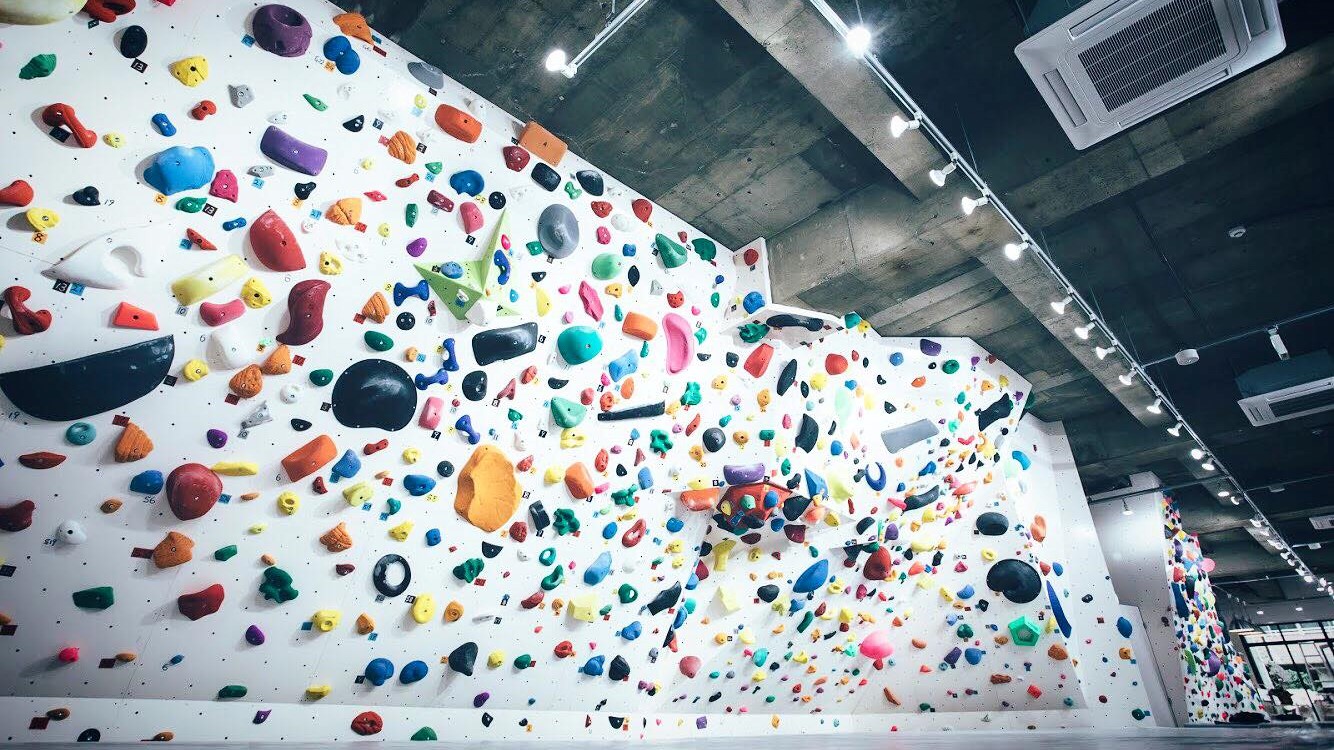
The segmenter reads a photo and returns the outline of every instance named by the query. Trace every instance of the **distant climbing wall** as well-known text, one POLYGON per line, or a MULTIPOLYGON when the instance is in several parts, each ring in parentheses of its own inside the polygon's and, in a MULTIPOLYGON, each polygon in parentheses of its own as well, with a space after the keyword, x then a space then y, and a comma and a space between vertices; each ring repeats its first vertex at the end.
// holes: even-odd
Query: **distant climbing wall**
POLYGON ((795 731, 825 728, 824 716, 968 716, 938 726, 1072 725, 1095 697, 1127 725, 1140 698, 1105 666, 1123 637, 1106 626, 1114 605, 1073 582, 1106 573, 1094 546, 1074 553, 1062 539, 1056 488, 1029 492, 1053 471, 1014 439, 1029 384, 968 339, 880 339, 862 322, 769 305, 763 241, 731 252, 582 161, 537 124, 521 124, 323 2, 208 4, 188 0, 116 16, 111 2, 46 26, 4 28, 0 94, 15 114, 5 149, 0 271, 5 283, 0 376, 0 695, 0 736, 18 740, 147 739, 233 740, 543 736, 716 730, 728 718, 760 714, 795 731))
POLYGON ((1226 720, 1239 711, 1262 712, 1261 700, 1247 661, 1231 644, 1217 611, 1216 599, 1208 578, 1212 563, 1201 551, 1197 537, 1183 530, 1179 511, 1170 497, 1165 497, 1162 504, 1164 536, 1167 549, 1166 564, 1174 605, 1173 625, 1179 642, 1188 718, 1191 723, 1210 724, 1226 720))

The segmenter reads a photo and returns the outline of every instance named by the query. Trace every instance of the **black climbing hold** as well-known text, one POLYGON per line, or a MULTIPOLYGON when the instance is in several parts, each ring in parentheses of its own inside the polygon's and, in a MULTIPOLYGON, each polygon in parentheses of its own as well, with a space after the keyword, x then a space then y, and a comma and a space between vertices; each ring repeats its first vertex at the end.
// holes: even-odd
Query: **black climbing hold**
POLYGON ((621 681, 627 679, 631 671, 629 663, 620 655, 615 655, 608 668, 608 677, 615 681, 621 681))
POLYGON ((1009 393, 978 412, 978 430, 984 430, 992 424, 1009 416, 1013 411, 1014 403, 1009 393))
POLYGON ((335 383, 331 399, 333 414, 340 424, 352 428, 373 427, 389 431, 399 430, 411 422, 416 410, 418 390, 406 372, 395 363, 380 359, 366 359, 353 364, 341 373, 335 383))
POLYGON ((615 472, 618 477, 623 477, 628 476, 628 471, 623 464, 618 464, 616 468, 615 472))
POLYGON ((481 719, 483 726, 489 728, 493 722, 494 718, 489 712, 484 712, 481 719))
POLYGON ((343 127, 349 131, 354 133, 359 132, 363 129, 365 120, 364 115, 359 115, 344 122, 343 127))
POLYGON ((468 676, 473 675, 473 669, 478 653, 478 644, 470 641, 455 648, 448 656, 448 664, 453 671, 468 676))
POLYGON ((482 554, 484 558, 490 559, 494 558, 502 551, 503 546, 484 541, 482 543, 482 554))
POLYGON ((507 200, 504 194, 498 191, 493 191, 488 196, 487 200, 488 204, 492 209, 499 210, 504 208, 507 204, 507 200))
MULTIPOLYGON (((84 729, 77 737, 76 742, 99 742, 101 738, 100 730, 93 728, 84 729)), ((131 27, 135 29, 139 27, 131 27)))
POLYGON ((1037 598, 1042 591, 1042 583, 1038 571, 1026 562, 1013 558, 1005 558, 996 563, 987 571, 986 582, 989 589, 999 592, 1012 602, 1022 604, 1032 601, 1037 598))
POLYGON ((636 287, 641 277, 641 273, 636 265, 631 265, 627 272, 627 281, 632 287, 636 287))
POLYGON ((615 421, 658 416, 665 413, 665 402, 658 402, 651 404, 636 406, 613 412, 598 412, 597 421, 615 421))
POLYGON ((139 57, 145 52, 148 41, 148 37, 144 28, 138 25, 131 25, 122 32, 119 44, 119 52, 127 59, 134 59, 139 57))
POLYGON ((781 313, 769 317, 765 322, 770 328, 779 329, 790 327, 800 327, 813 332, 819 332, 824 326, 824 322, 818 318, 787 313, 781 313))
POLYGON ((812 502, 811 498, 799 495, 792 495, 783 501, 782 506, 782 512, 784 517, 789 521, 795 521, 802 517, 812 502))
POLYGON ((298 199, 303 200, 308 199, 316 187, 316 183, 312 181, 308 182, 294 184, 294 193, 298 199))
POLYGON ((480 367, 499 361, 511 359, 533 351, 536 347, 538 332, 538 324, 530 322, 510 327, 486 330, 478 333, 472 338, 472 347, 475 360, 480 367))
POLYGON ((859 520, 856 526, 856 529, 859 534, 866 531, 875 524, 875 518, 867 516, 859 520))
POLYGON ((938 498, 940 491, 940 486, 935 486, 926 492, 905 498, 905 511, 911 511, 919 509, 935 503, 938 498))
POLYGON ((378 592, 386 597, 396 597, 404 593, 410 585, 412 576, 410 566, 403 556, 391 553, 383 556, 375 563, 372 573, 373 584, 378 592), (396 564, 402 567, 402 579, 396 584, 388 584, 388 573, 389 567, 396 564))
POLYGON ((529 505, 529 516, 534 528, 535 532, 540 533, 551 524, 550 516, 545 510, 540 500, 529 505))
POLYGON ((884 402, 883 407, 886 414, 893 414, 898 410, 895 406, 889 402, 884 402))
POLYGON ((739 354, 730 351, 725 354, 725 361, 728 367, 735 368, 739 363, 739 354))
POLYGON ((647 608, 651 614, 656 615, 674 606, 678 601, 682 592, 682 587, 679 581, 672 586, 658 593, 650 602, 647 606, 647 608))
POLYGON ((602 175, 598 172, 587 168, 576 173, 575 177, 585 192, 595 197, 603 195, 604 191, 604 181, 602 175))
POLYGON ((157 388, 167 375, 174 356, 174 337, 169 335, 63 362, 0 374, 0 389, 18 409, 34 417, 51 421, 71 421, 119 408, 140 398, 157 388))
POLYGON ((1004 515, 997 512, 986 512, 979 515, 975 522, 975 528, 980 534, 988 536, 998 536, 1003 535, 1009 530, 1009 519, 1004 515))
POLYGON ((451 461, 446 460, 438 462, 436 469, 438 474, 443 478, 447 478, 453 475, 455 468, 451 461))
POLYGON ((799 386, 799 390, 804 398, 810 398, 810 386, 806 381, 802 381, 799 386))
POLYGON ((535 282, 540 282, 544 281, 548 273, 544 271, 539 271, 537 272, 532 272, 531 276, 535 282))
POLYGON ((561 179, 559 174, 549 166, 539 161, 534 164, 531 174, 532 180, 541 187, 549 192, 554 191, 560 186, 561 179))
POLYGON ((564 379, 548 378, 548 387, 554 390, 558 390, 563 388, 570 382, 564 379))
POLYGON ((85 206, 95 206, 101 204, 99 192, 95 186, 89 185, 73 193, 71 197, 77 204, 85 206))
POLYGON ((767 603, 771 603, 777 598, 780 593, 780 588, 774 584, 767 584, 757 588, 757 596, 763 601, 767 603))
POLYGON ((711 453, 717 452, 723 448, 726 442, 725 432, 717 427, 710 427, 705 430, 701 436, 704 447, 711 453))
POLYGON ((797 447, 809 454, 814 448, 819 435, 819 430, 817 422, 808 414, 803 414, 801 424, 794 442, 797 447))
POLYGON ((488 383, 487 374, 484 370, 476 370, 467 374, 462 381, 462 391, 465 397, 471 401, 479 401, 485 398, 488 383))
POLYGON ((411 312, 404 311, 397 316, 395 322, 397 327, 401 330, 406 331, 410 330, 414 327, 416 322, 415 317, 411 312))
POLYGON ((776 389, 778 396, 783 396, 791 387, 795 383, 797 371, 797 361, 795 358, 788 361, 784 366, 777 381, 776 389))
POLYGON ((309 429, 313 424, 309 421, 298 418, 292 418, 290 421, 291 427, 298 432, 303 432, 309 429))
POLYGON ((609 725, 614 729, 620 729, 624 724, 624 717, 612 716, 608 716, 609 725))

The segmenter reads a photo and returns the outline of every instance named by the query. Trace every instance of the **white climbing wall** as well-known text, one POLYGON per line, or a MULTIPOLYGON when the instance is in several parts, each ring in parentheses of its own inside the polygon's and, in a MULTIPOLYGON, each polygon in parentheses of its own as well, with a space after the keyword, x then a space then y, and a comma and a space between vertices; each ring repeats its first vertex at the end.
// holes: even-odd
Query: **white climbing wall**
MULTIPOLYGON (((19 336, 3 313, 0 375, 173 335, 171 378, 142 398, 82 419, 98 436, 82 447, 66 439, 71 422, 39 420, 0 396, 0 510, 32 499, 33 524, 0 537, 0 736, 9 741, 68 741, 88 732, 127 742, 167 732, 189 741, 351 740, 356 716, 375 711, 385 726, 376 738, 405 740, 424 726, 447 738, 658 737, 847 729, 1132 725, 1145 700, 1114 624, 1117 611, 1060 430, 1020 422, 1029 384, 968 339, 882 339, 857 322, 769 305, 747 314, 741 297, 768 292, 767 257, 718 247, 661 208, 636 216, 633 192, 606 175, 606 195, 591 196, 573 175, 592 166, 570 153, 556 166, 562 185, 550 193, 502 158, 523 126, 451 81, 433 92, 405 72, 410 57, 390 42, 354 42, 362 67, 345 77, 318 56, 338 10, 317 0, 293 2, 315 29, 306 55, 282 59, 245 42, 256 3, 182 3, 148 4, 111 24, 90 26, 83 15, 44 27, 0 27, 0 94, 12 116, 0 181, 25 180, 60 223, 37 235, 19 207, 0 208, 0 282, 32 291, 28 307, 52 313, 49 331, 19 336), (369 359, 397 362, 409 375, 434 375, 452 338, 460 369, 415 394, 414 418, 398 432, 346 426, 327 407, 332 389, 309 376, 369 359), (218 329, 242 341, 245 363, 265 361, 288 324, 287 292, 307 278, 331 284, 319 337, 290 351, 301 359, 288 374, 265 375, 259 395, 235 399, 222 364, 196 383, 181 376, 218 329), (483 304, 514 312, 479 324, 454 320, 437 294, 393 302, 395 286, 419 283, 406 245, 425 237, 424 262, 487 261, 503 216, 511 275, 483 304), (805 513, 776 513, 752 535, 728 532, 710 510, 688 511, 680 494, 723 487, 724 467, 756 464, 777 488, 814 499, 805 513), (474 446, 454 424, 462 416, 513 464, 524 495, 510 518, 489 534, 455 513, 454 496, 474 446), (237 203, 213 197, 202 214, 176 210, 177 198, 207 196, 206 187, 160 199, 141 177, 155 153, 173 146, 202 146, 241 180, 237 203), (253 276, 270 289, 274 301, 214 330, 172 296, 170 282, 229 252, 244 258, 246 273, 208 299, 226 303, 253 276), (80 245, 126 227, 144 270, 126 289, 68 288, 42 274, 80 245), (190 463, 253 465, 254 474, 222 477, 225 498, 199 519, 180 521, 162 493, 131 493, 133 477, 190 463), (307 263, 301 272, 266 271, 233 219, 254 220, 271 207, 293 228, 307 263), (315 177, 282 168, 254 181, 261 135, 270 124, 329 151, 328 165, 315 177), (329 467, 290 483, 278 461, 320 433, 361 459, 360 473, 335 484, 329 467), (531 321, 541 330, 534 352, 478 367, 471 342, 480 333, 531 321), (549 205, 568 206, 581 228, 577 251, 557 260, 536 247, 538 218, 549 205), (56 101, 72 106, 85 127, 122 136, 122 148, 53 139, 39 114, 56 101), (1042 585, 1035 597, 1016 602, 987 587, 987 572, 1003 559, 1023 565, 1042 585), (483 228, 465 236, 451 174, 478 171, 483 228), (371 570, 386 553, 407 558, 413 578, 403 597, 378 597, 371 570), (442 133, 431 117, 439 102, 468 110, 486 126, 474 145, 442 133), (570 366, 555 343, 573 325, 593 328, 603 347, 591 361, 570 366), (194 541, 193 560, 164 570, 141 556, 174 530, 194 541), (682 371, 669 373, 668 314, 685 318, 696 344, 682 371), (219 611, 191 622, 176 598, 216 584, 227 592, 219 611), (126 418, 154 441, 141 460, 119 464, 113 452, 126 418), (118 32, 138 23, 149 35, 141 72, 117 52, 118 32), (270 563, 291 574, 298 597, 278 604, 258 590, 270 563), (585 421, 567 431, 552 423, 549 399, 589 400, 585 421), (109 325, 121 301, 155 313, 158 332, 109 325), (186 88, 166 68, 192 54, 208 59, 208 80, 186 88), (393 158, 381 141, 400 130, 426 146, 411 165, 393 158), (335 201, 361 197, 361 229, 324 218, 335 201), (103 610, 75 607, 72 592, 110 585, 116 602, 103 610), (622 332, 621 317, 635 311, 660 324, 647 344, 622 332), (50 77, 19 81, 16 71, 37 53, 58 55, 50 77), (585 465, 597 492, 576 499, 562 480, 572 465, 585 465), (596 414, 663 402, 664 415, 600 422, 596 414), (446 405, 438 435, 415 419, 430 395, 446 405), (390 298, 390 316, 380 325, 358 314, 376 291, 390 298), (377 688, 361 676, 373 658, 392 660, 396 675, 377 688), (354 540, 352 549, 330 553, 318 538, 341 522, 354 540), (466 643, 478 646, 471 676, 441 661, 466 643), (868 580, 863 567, 877 544, 887 548, 885 580, 868 580), (921 422, 931 430, 891 449, 880 435, 921 422), (537 533, 530 506, 579 521, 537 533), (1008 626, 1023 617, 1038 629, 1036 646, 1016 645, 1008 626), (669 269, 654 249, 678 241, 687 249, 685 265, 669 269), (370 502, 349 506, 341 490, 363 480, 375 488, 370 502), (881 661, 858 652, 867 638, 888 640, 895 652, 881 661), (434 478, 435 490, 415 498, 402 489, 409 474, 434 478), (426 679, 405 685, 396 672, 415 659, 430 667, 426 679), (251 85, 256 101, 234 108, 226 84, 251 85), (465 398, 463 376, 485 371, 485 395, 465 398), (1002 513, 997 537, 976 534, 980 514, 1002 513), (584 575, 603 551, 612 557, 605 577, 588 584, 584 575), (430 596, 436 605, 420 623, 406 598, 430 596), (92 184, 102 205, 79 206, 68 196, 92 184), (28 468, 41 450, 66 457, 53 469, 28 468), (435 211, 426 199, 432 188, 452 199, 455 211, 435 211), (620 261, 612 278, 593 276, 602 253, 620 261), (342 617, 327 633, 309 626, 318 611, 342 617), (81 545, 56 538, 67 521, 87 534, 81 545), (164 112, 179 131, 165 138, 149 122, 164 112), (454 572, 470 559, 484 562, 471 584, 454 572), (184 242, 191 228, 219 247, 210 252, 184 242), (219 110, 201 122, 188 114, 204 98, 219 110), (273 421, 240 430, 263 402, 273 421), (300 498, 293 515, 277 505, 284 491, 300 498), (367 331, 390 338, 386 351, 371 348, 367 331), (228 434, 224 448, 209 447, 208 429, 228 434), (1070 619, 1069 638, 1056 626, 1055 605, 1070 619), (218 698, 224 686, 245 686, 245 697, 218 698), (266 634, 262 646, 246 642, 251 625, 266 634), (404 222, 408 203, 421 208, 415 227, 404 222), (636 364, 613 382, 610 363, 636 364), (456 622, 443 617, 450 601, 463 608, 456 622), (239 551, 223 562, 212 553, 231 544, 239 551), (375 621, 372 633, 357 632, 361 614, 375 621), (317 183, 303 202, 293 186, 317 183), (341 124, 363 115, 361 133, 341 124), (902 507, 937 492, 923 508, 902 507)), ((503 473, 479 475, 486 506, 504 485, 503 473)), ((750 489, 717 509, 736 514, 746 493, 763 506, 763 492, 750 489)))

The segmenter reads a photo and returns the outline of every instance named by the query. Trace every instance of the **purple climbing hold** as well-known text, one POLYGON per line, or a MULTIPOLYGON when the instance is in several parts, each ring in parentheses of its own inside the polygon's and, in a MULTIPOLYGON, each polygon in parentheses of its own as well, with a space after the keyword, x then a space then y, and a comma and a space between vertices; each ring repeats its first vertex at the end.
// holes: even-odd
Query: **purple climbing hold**
POLYGON ((921 353, 927 356, 932 357, 938 356, 942 350, 942 345, 938 342, 924 338, 920 340, 920 349, 921 353))
POLYGON ((485 690, 474 697, 473 702, 474 708, 480 708, 485 704, 490 697, 490 693, 485 690))
POLYGON ((215 429, 209 429, 206 434, 206 439, 210 446, 216 449, 220 449, 226 445, 228 438, 226 431, 215 429))
POLYGON ((733 485, 758 483, 765 478, 765 464, 759 463, 754 464, 734 465, 724 465, 723 470, 726 483, 733 485))
POLYGON ((308 49, 312 36, 312 29, 306 18, 298 11, 288 6, 279 4, 268 4, 257 9, 253 18, 253 36, 257 45, 264 50, 283 57, 297 57, 303 55, 308 49))
POLYGON ((269 717, 273 709, 260 709, 262 710, 257 710, 253 719, 253 723, 258 725, 264 723, 269 717))
POLYGON ((261 138, 260 149, 265 156, 282 166, 312 176, 320 174, 326 162, 328 154, 326 150, 299 140, 275 126, 270 126, 261 138))
POLYGON ((409 255, 414 258, 419 257, 424 253, 427 248, 427 240, 423 237, 419 237, 408 243, 406 250, 409 255))
POLYGON ((250 645, 257 646, 262 645, 266 639, 265 635, 259 627, 255 625, 250 625, 245 632, 245 639, 250 645))

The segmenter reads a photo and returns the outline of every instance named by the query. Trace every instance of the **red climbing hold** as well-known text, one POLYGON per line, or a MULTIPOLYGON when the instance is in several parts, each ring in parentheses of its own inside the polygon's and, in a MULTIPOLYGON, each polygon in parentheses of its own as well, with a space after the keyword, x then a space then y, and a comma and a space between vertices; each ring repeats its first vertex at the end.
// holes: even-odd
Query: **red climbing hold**
POLYGON ((762 343, 750 353, 744 363, 744 369, 754 377, 759 378, 767 371, 774 352, 773 347, 767 343, 762 343))
POLYGON ((234 299, 226 303, 203 302, 199 309, 201 319, 209 326, 214 327, 222 325, 238 318, 244 313, 246 308, 242 300, 234 299))
POLYGON ((80 649, 74 646, 70 646, 58 651, 57 658, 61 663, 73 663, 79 660, 80 653, 80 649))
POLYGON ((34 191, 30 184, 23 180, 17 179, 0 191, 0 205, 24 207, 30 204, 34 197, 34 191))
POLYGON ((118 327, 145 330, 158 330, 159 328, 155 314, 126 302, 121 302, 115 312, 111 323, 118 327))
POLYGON ((248 234, 251 245, 258 260, 267 268, 274 271, 296 271, 307 267, 300 245, 289 227, 275 211, 268 209, 251 226, 248 234))
POLYGON ((605 218, 610 215, 613 209, 612 204, 606 201, 591 201, 591 207, 595 215, 599 218, 605 218))
POLYGON ((506 165, 510 170, 518 172, 525 168, 531 157, 528 151, 521 147, 516 145, 511 145, 503 148, 503 157, 506 165))
POLYGON ((93 18, 103 23, 113 23, 118 16, 128 14, 136 8, 136 0, 88 0, 83 7, 83 11, 93 18))
POLYGON ((179 611, 190 620, 194 621, 218 611, 224 599, 225 592, 221 584, 214 584, 200 591, 178 597, 177 602, 179 611))
POLYGON ((849 364, 847 358, 837 353, 831 353, 826 356, 825 363, 825 369, 828 374, 833 375, 839 375, 847 371, 849 364))
POLYGON ((637 218, 646 223, 648 222, 652 212, 653 206, 651 202, 644 198, 637 198, 632 203, 632 210, 637 218))
POLYGON ((624 547, 631 548, 635 546, 641 542, 647 530, 646 522, 642 518, 637 520, 633 526, 622 535, 621 540, 624 547))
POLYGON ((0 530, 8 532, 17 532, 23 530, 31 526, 36 504, 30 499, 25 499, 7 507, 0 508, 0 530))
POLYGON ((327 282, 315 279, 309 279, 297 283, 289 292, 288 303, 289 321, 286 329, 275 337, 281 343, 292 346, 303 345, 311 342, 321 333, 323 326, 323 313, 325 298, 332 286, 327 282))
POLYGON ((17 332, 23 335, 29 335, 46 331, 51 326, 52 316, 49 310, 33 310, 27 307, 26 303, 31 297, 31 292, 26 287, 18 286, 11 286, 3 291, 3 302, 10 308, 10 314, 17 332))
POLYGON ((197 463, 187 463, 178 467, 168 475, 165 485, 169 505, 173 513, 181 520, 192 520, 203 516, 209 512, 222 495, 222 483, 217 474, 207 467, 197 463))
POLYGON ((45 108, 42 113, 42 119, 45 124, 52 127, 65 127, 72 133, 78 145, 84 148, 91 148, 96 144, 97 136, 95 132, 83 126, 76 116, 72 106, 62 103, 54 103, 45 108))
POLYGON ((364 711, 356 716, 351 723, 351 728, 356 734, 364 736, 378 734, 383 728, 383 719, 379 714, 373 711, 364 711))
POLYGON ((870 580, 881 581, 887 579, 892 562, 892 557, 887 547, 882 545, 872 553, 863 567, 863 575, 870 580))
POLYGON ((215 103, 210 100, 204 100, 190 110, 190 115, 197 120, 204 120, 207 116, 217 113, 217 108, 215 103))
POLYGON ((202 250, 212 251, 217 250, 217 246, 194 229, 187 229, 186 235, 189 242, 197 246, 202 250))
POLYGON ((20 455, 18 458, 19 463, 28 468, 41 470, 56 467, 65 461, 66 456, 64 455, 47 451, 43 451, 20 455))

